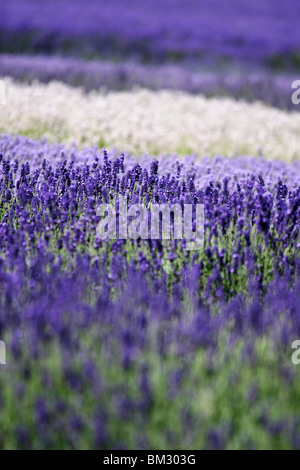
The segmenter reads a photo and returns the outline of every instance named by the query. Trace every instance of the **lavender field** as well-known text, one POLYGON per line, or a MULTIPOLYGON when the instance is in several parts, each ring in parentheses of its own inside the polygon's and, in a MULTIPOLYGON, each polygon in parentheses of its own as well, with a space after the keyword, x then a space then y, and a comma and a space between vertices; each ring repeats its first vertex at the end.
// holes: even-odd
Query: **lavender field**
MULTIPOLYGON (((234 0, 205 2, 173 0, 118 1, 72 1, 2 0, 0 7, 0 203, 0 340, 5 349, 0 349, 0 450, 9 450, 217 450, 300 450, 300 103, 292 99, 292 83, 298 79, 300 59, 299 2, 234 0), (177 237, 143 237, 137 224, 134 237, 101 237, 99 206, 113 210, 120 230, 121 199, 126 198, 126 212, 155 206, 204 208, 203 244, 196 250, 189 250, 187 239, 177 237)), ((138 219, 127 215, 128 228, 138 219)))
POLYGON ((104 1, 88 0, 86 9, 80 0, 46 0, 42 2, 35 0, 3 0, 0 7, 1 49, 5 51, 47 52, 53 53, 57 51, 68 54, 72 53, 89 57, 109 55, 118 58, 126 55, 140 58, 147 61, 160 61, 164 59, 178 60, 203 56, 211 61, 213 55, 225 60, 244 61, 267 61, 272 66, 276 67, 285 62, 290 66, 299 66, 299 56, 300 36, 298 25, 300 6, 296 0, 286 0, 284 4, 279 0, 256 2, 241 0, 199 2, 195 0, 149 0, 142 2, 135 0, 125 3, 119 0, 104 1))

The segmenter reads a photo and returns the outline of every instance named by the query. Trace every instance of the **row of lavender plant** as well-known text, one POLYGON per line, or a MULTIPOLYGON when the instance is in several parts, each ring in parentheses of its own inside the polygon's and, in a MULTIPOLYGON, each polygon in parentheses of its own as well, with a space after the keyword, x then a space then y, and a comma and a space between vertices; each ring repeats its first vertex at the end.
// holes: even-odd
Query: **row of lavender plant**
POLYGON ((299 231, 300 209, 299 164, 289 165, 257 158, 213 159, 177 161, 170 157, 161 163, 146 156, 138 164, 133 157, 92 150, 79 151, 21 137, 0 136, 1 177, 0 228, 0 336, 7 344, 7 366, 0 372, 0 448, 89 448, 112 449, 139 448, 158 449, 235 448, 300 448, 300 433, 297 400, 300 389, 299 370, 291 363, 291 343, 300 336, 299 281, 299 231), (206 215, 206 240, 203 249, 195 253, 186 251, 184 242, 136 241, 101 241, 96 234, 98 204, 107 201, 114 203, 118 195, 127 195, 130 203, 204 203, 206 215))
POLYGON ((119 0, 107 1, 86 0, 83 8, 81 0, 55 2, 49 1, 39 2, 35 0, 2 0, 0 8, 0 51, 5 52, 19 52, 52 53, 60 51, 69 54, 79 54, 90 57, 107 55, 118 58, 130 55, 146 60, 179 59, 187 57, 199 59, 204 56, 255 62, 267 61, 273 66, 278 67, 286 65, 299 67, 299 52, 300 40, 298 24, 299 4, 298 0, 285 0, 284 7, 280 0, 269 1, 261 0, 259 4, 255 4, 250 0, 240 2, 240 0, 200 2, 196 0, 163 0, 131 1, 128 5, 119 0))
POLYGON ((299 107, 295 106, 291 99, 291 85, 296 77, 290 76, 278 76, 265 71, 250 72, 246 70, 228 73, 227 71, 207 71, 197 72, 177 65, 144 65, 133 62, 113 63, 115 62, 87 61, 72 58, 37 56, 16 56, 3 54, 0 58, 0 75, 9 76, 20 81, 31 82, 38 81, 46 83, 54 80, 64 82, 72 86, 81 86, 88 91, 105 87, 111 90, 129 90, 137 86, 148 88, 154 90, 169 89, 180 90, 195 94, 201 93, 207 96, 231 96, 238 99, 244 99, 251 102, 259 100, 279 108, 298 111, 299 107))

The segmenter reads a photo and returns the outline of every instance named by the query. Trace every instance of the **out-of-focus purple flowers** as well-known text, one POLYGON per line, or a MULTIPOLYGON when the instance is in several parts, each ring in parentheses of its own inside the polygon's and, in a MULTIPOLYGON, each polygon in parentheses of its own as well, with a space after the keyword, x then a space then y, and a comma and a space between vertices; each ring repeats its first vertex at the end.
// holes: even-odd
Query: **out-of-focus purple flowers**
POLYGON ((293 105, 291 98, 291 86, 296 76, 275 75, 268 71, 258 70, 254 72, 247 68, 228 73, 228 69, 211 71, 206 71, 203 66, 197 71, 189 66, 170 65, 144 65, 128 61, 120 63, 96 61, 84 61, 79 59, 58 57, 1 55, 0 60, 0 76, 10 76, 20 81, 31 82, 38 80, 46 83, 53 80, 62 81, 72 86, 83 86, 87 91, 104 87, 111 90, 129 90, 137 86, 148 88, 154 90, 168 89, 180 90, 195 94, 201 93, 207 96, 230 96, 252 102, 258 100, 265 102, 276 107, 298 111, 299 107, 293 105))
POLYGON ((41 3, 36 0, 2 0, 0 10, 0 50, 14 52, 24 51, 52 53, 58 51, 85 55, 90 57, 108 55, 116 57, 130 55, 147 60, 160 60, 164 58, 177 59, 188 57, 197 58, 205 56, 254 61, 269 60, 275 66, 283 60, 299 66, 300 37, 298 23, 300 9, 298 0, 286 0, 284 4, 279 0, 271 2, 264 0, 254 4, 251 0, 241 2, 240 0, 200 2, 196 0, 149 0, 142 2, 134 0, 127 4, 119 0, 106 1, 88 0, 83 5, 80 0, 55 2, 47 0, 41 3))

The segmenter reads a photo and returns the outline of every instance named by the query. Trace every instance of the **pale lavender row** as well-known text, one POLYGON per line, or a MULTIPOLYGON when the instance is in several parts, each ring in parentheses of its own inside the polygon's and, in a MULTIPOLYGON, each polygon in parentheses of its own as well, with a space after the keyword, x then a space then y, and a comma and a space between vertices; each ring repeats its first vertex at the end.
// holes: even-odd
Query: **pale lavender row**
POLYGON ((296 54, 300 49, 300 30, 299 26, 300 4, 299 0, 259 0, 211 0, 207 1, 191 0, 132 0, 128 3, 121 0, 71 0, 54 1, 50 0, 1 0, 0 11, 0 28, 2 32, 0 43, 3 51, 15 49, 50 52, 63 48, 67 52, 76 50, 86 54, 96 54, 108 53, 117 54, 132 53, 145 59, 154 58, 159 59, 163 57, 176 58, 183 56, 208 55, 226 56, 241 59, 261 60, 279 55, 296 54))
MULTIPOLYGON (((205 188, 208 184, 222 181, 225 176, 228 180, 228 188, 235 188, 237 183, 242 185, 250 179, 259 175, 263 178, 266 189, 272 192, 277 188, 279 179, 291 189, 300 188, 300 161, 295 161, 290 164, 280 161, 267 160, 262 157, 242 156, 236 156, 231 158, 218 155, 212 158, 204 156, 197 160, 195 155, 188 155, 184 158, 174 155, 155 157, 148 155, 137 157, 124 153, 124 169, 128 171, 135 167, 137 163, 149 170, 155 158, 159 158, 160 175, 176 174, 178 178, 192 178, 198 189, 205 188)), ((29 162, 32 169, 40 167, 45 158, 50 164, 55 166, 66 160, 69 162, 73 161, 78 165, 93 164, 96 157, 103 157, 104 152, 96 147, 79 150, 75 145, 68 147, 62 144, 51 144, 45 139, 33 140, 25 136, 0 134, 0 155, 9 155, 11 161, 17 160, 21 163, 29 162)), ((113 160, 120 158, 120 154, 113 149, 105 153, 113 160)))
POLYGON ((248 72, 247 68, 229 72, 221 71, 189 70, 185 67, 177 65, 143 65, 130 61, 119 63, 100 61, 87 61, 71 58, 38 56, 2 55, 0 59, 0 76, 10 76, 18 80, 29 82, 36 80, 46 83, 52 80, 59 80, 73 86, 81 86, 88 90, 96 89, 103 87, 114 90, 129 90, 136 86, 146 87, 153 90, 168 89, 176 89, 195 94, 199 93, 209 96, 230 96, 237 99, 241 98, 250 101, 259 100, 279 108, 300 111, 300 107, 295 106, 292 102, 291 97, 292 91, 291 87, 293 82, 298 77, 290 75, 275 75, 261 69, 254 71, 248 72))

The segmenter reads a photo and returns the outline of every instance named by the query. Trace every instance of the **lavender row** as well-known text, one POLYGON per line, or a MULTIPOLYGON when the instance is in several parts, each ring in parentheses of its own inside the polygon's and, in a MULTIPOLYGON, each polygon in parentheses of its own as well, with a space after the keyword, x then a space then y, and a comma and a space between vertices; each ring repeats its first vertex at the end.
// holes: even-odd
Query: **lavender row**
POLYGON ((182 160, 173 155, 161 161, 145 156, 138 161, 130 155, 95 149, 78 150, 22 137, 0 136, 0 337, 7 345, 8 361, 0 376, 1 410, 0 449, 207 449, 300 448, 300 424, 296 397, 300 391, 299 369, 291 362, 291 345, 300 335, 299 282, 300 278, 299 237, 300 207, 300 174, 299 161, 291 165, 249 157, 232 159, 217 157, 196 162, 192 156, 182 160), (118 195, 127 196, 128 204, 183 203, 205 204, 205 246, 198 252, 187 252, 184 241, 101 240, 96 233, 98 205, 104 202, 115 204, 118 195))
POLYGON ((36 0, 2 0, 0 10, 0 47, 3 52, 17 52, 24 51, 53 53, 59 51, 90 57, 107 55, 120 58, 129 55, 146 60, 152 60, 213 57, 255 62, 266 61, 273 66, 278 67, 286 65, 299 66, 300 35, 298 26, 299 4, 298 0, 286 0, 284 4, 279 0, 269 1, 263 0, 255 4, 250 0, 232 0, 225 2, 218 0, 207 2, 176 0, 149 0, 142 2, 133 0, 128 5, 119 0, 107 1, 86 0, 83 7, 81 0, 53 2, 48 0, 41 3, 36 0))
POLYGON ((263 301, 254 285, 248 288, 248 300, 240 296, 231 303, 209 308, 201 303, 195 294, 199 281, 195 267, 181 287, 186 290, 186 301, 178 288, 170 299, 168 284, 164 278, 152 289, 144 283, 141 267, 126 270, 127 284, 123 287, 124 264, 121 257, 112 254, 112 271, 107 271, 105 264, 79 255, 72 270, 66 273, 62 261, 46 253, 41 243, 41 251, 28 259, 16 245, 0 266, 1 285, 0 302, 1 321, 0 334, 5 338, 10 361, 0 376, 1 402, 1 449, 98 449, 102 450, 149 449, 155 450, 236 449, 300 449, 300 428, 297 399, 300 390, 299 369, 291 363, 291 342, 300 335, 299 285, 288 276, 271 284, 263 301), (115 293, 121 288, 122 295, 110 297, 109 288, 113 279, 115 293))
POLYGON ((4 55, 0 57, 0 76, 10 76, 15 79, 27 82, 32 82, 36 80, 46 83, 55 80, 64 82, 72 86, 79 86, 88 91, 104 87, 111 90, 129 90, 137 86, 148 88, 152 90, 159 90, 163 89, 180 90, 195 94, 203 94, 207 96, 231 96, 237 99, 243 99, 251 102, 259 100, 276 107, 296 111, 300 109, 292 103, 291 96, 292 91, 291 87, 296 76, 275 75, 263 70, 259 70, 255 72, 244 69, 235 72, 217 71, 194 71, 177 65, 150 65, 146 66, 135 62, 127 62, 119 63, 95 61, 86 61, 70 58, 38 56, 39 57, 25 56, 4 55))
MULTIPOLYGON (((230 188, 234 187, 235 183, 240 180, 244 183, 248 177, 254 178, 258 173, 263 177, 266 188, 273 193, 279 180, 294 189, 299 186, 300 172, 300 162, 296 160, 289 164, 283 161, 269 160, 262 157, 255 157, 243 155, 238 155, 232 158, 219 155, 212 157, 198 157, 192 154, 184 157, 174 154, 167 156, 163 155, 159 156, 159 167, 162 175, 173 174, 180 170, 180 175, 184 178, 188 178, 192 174, 200 190, 204 188, 206 184, 219 182, 225 175, 229 176, 228 184, 230 188)), ((60 143, 55 144, 48 142, 46 138, 35 140, 22 135, 17 135, 0 134, 0 154, 9 155, 11 160, 18 160, 19 164, 28 163, 34 171, 41 166, 45 158, 53 167, 66 161, 69 165, 73 161, 77 166, 92 165, 99 153, 103 156, 103 151, 96 146, 92 148, 79 148, 74 144, 70 147, 60 143)), ((151 166, 151 162, 157 158, 148 154, 137 156, 124 151, 122 154, 124 170, 130 172, 137 164, 149 171, 151 166)), ((106 151, 107 156, 114 161, 120 157, 119 153, 114 148, 106 151)))

